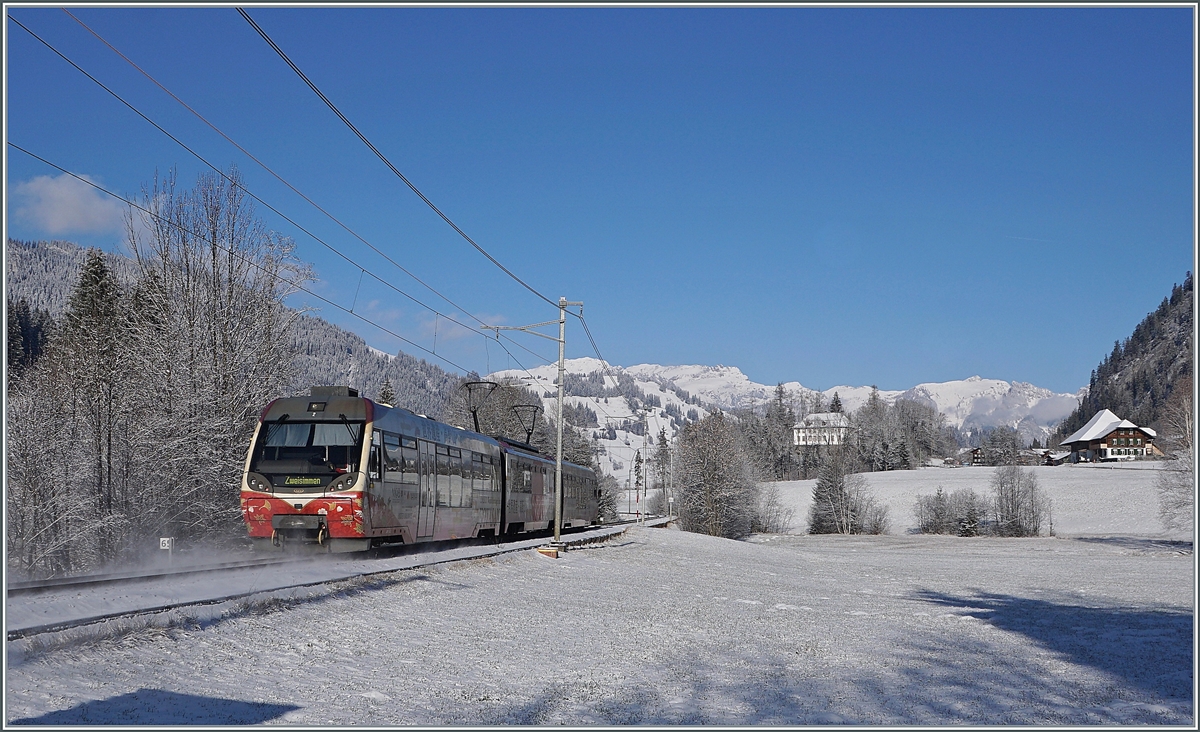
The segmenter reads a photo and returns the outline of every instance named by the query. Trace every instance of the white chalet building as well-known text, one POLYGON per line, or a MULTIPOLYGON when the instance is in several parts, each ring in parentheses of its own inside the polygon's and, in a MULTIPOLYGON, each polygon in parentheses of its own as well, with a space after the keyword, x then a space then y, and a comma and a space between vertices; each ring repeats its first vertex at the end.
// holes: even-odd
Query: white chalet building
POLYGON ((840 445, 844 443, 849 429, 849 418, 840 412, 811 413, 804 418, 802 422, 794 426, 794 446, 813 446, 840 445))

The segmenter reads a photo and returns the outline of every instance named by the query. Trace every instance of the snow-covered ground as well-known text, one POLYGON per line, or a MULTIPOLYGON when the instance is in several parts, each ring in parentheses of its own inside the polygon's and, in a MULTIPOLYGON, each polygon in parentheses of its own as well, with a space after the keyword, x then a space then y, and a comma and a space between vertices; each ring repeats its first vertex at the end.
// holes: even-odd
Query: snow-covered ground
MULTIPOLYGON (((1158 501, 1155 484, 1159 462, 1140 462, 1119 464, 1087 464, 1031 467, 1041 488, 1052 502, 1051 513, 1055 534, 1062 536, 1100 535, 1164 536, 1158 516, 1158 501)), ((876 498, 889 508, 892 534, 904 534, 918 526, 913 512, 917 496, 934 494, 939 485, 947 495, 961 489, 971 489, 984 498, 991 495, 990 481, 995 469, 988 467, 956 467, 870 473, 863 474, 876 498)), ((777 483, 783 502, 794 510, 793 533, 803 533, 811 505, 811 495, 815 480, 777 483)))
MULTIPOLYGON (((8 597, 4 622, 6 632, 23 632, 96 618, 122 615, 156 608, 166 609, 197 602, 211 603, 267 592, 275 599, 310 595, 309 586, 335 582, 364 575, 411 568, 432 563, 468 559, 545 545, 546 538, 526 538, 506 542, 499 547, 489 542, 440 542, 413 546, 389 556, 368 558, 358 554, 316 554, 291 562, 216 572, 185 573, 132 583, 83 585, 68 592, 21 594, 8 597)), ((607 535, 621 530, 616 526, 591 529, 582 535, 568 534, 567 540, 607 535)), ((173 609, 167 615, 179 615, 173 609)), ((239 559, 248 558, 244 551, 239 559)))
POLYGON ((170 628, 130 628, 126 633, 28 649, 18 658, 9 651, 5 722, 45 724, 282 724, 286 725, 497 724, 1193 724, 1193 556, 1145 539, 763 536, 742 543, 666 529, 635 528, 608 543, 575 550, 556 561, 527 551, 339 585, 304 602, 250 602, 170 628))

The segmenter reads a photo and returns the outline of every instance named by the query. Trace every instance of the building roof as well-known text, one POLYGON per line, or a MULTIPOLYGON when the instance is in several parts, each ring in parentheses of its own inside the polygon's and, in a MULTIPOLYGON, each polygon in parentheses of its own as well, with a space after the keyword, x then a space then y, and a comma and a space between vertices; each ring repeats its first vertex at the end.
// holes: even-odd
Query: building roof
POLYGON ((1157 433, 1148 428, 1140 427, 1129 421, 1120 418, 1109 410, 1103 409, 1097 413, 1080 429, 1062 441, 1063 445, 1078 442, 1087 442, 1100 439, 1117 429, 1138 429, 1155 438, 1157 433))
POLYGON ((804 417, 803 421, 794 427, 798 428, 833 427, 844 428, 849 427, 849 419, 845 414, 838 412, 826 412, 822 413, 813 413, 804 417))

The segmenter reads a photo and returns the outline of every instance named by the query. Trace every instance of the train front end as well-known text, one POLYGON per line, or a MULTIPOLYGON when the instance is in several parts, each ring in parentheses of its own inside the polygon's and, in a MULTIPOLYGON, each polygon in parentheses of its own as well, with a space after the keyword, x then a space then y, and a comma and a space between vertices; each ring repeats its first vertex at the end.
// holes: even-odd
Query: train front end
POLYGON ((291 547, 310 546, 329 551, 361 551, 370 547, 363 501, 369 484, 368 453, 374 404, 347 387, 313 387, 310 396, 278 399, 263 410, 246 459, 241 490, 241 511, 256 550, 277 550, 291 547))

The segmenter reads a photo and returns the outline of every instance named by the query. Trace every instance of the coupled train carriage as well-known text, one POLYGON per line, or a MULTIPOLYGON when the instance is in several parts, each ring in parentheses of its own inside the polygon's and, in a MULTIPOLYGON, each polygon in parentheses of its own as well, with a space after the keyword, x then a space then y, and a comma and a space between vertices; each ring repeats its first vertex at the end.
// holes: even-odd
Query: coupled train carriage
MULTIPOLYGON (((553 528, 555 462, 523 443, 482 435, 358 396, 349 387, 313 387, 310 396, 276 399, 262 413, 247 456, 241 489, 241 511, 256 549, 273 549, 296 543, 316 544, 335 552, 362 551, 376 545, 516 534, 553 528)), ((591 469, 563 462, 562 527, 588 526, 598 521, 598 484, 591 469)))

